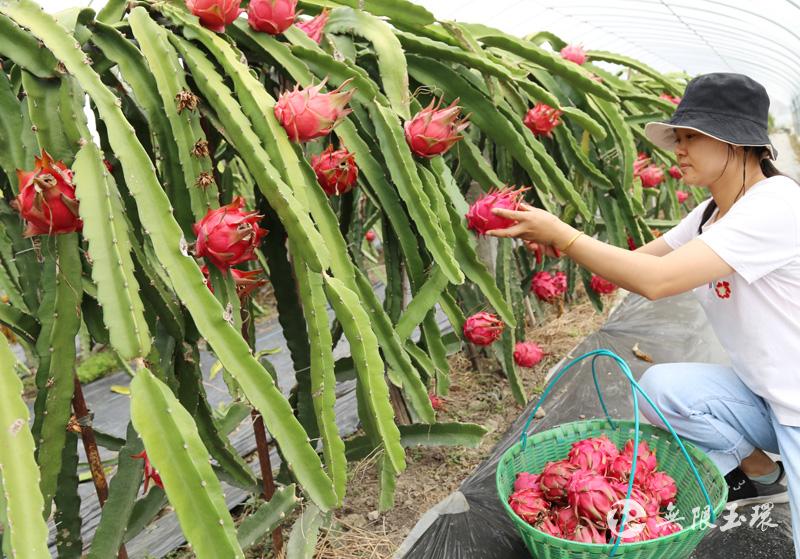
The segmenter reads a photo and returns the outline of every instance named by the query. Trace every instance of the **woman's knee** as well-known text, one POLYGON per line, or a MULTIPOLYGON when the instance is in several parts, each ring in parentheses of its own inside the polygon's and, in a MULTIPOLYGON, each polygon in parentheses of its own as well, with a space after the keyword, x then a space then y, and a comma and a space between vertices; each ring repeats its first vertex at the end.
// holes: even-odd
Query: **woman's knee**
MULTIPOLYGON (((658 408, 667 417, 679 412, 673 405, 681 399, 675 393, 686 386, 681 380, 679 372, 665 364, 657 364, 648 368, 639 380, 638 383, 642 390, 658 408)), ((644 416, 652 423, 659 425, 663 423, 655 411, 644 398, 640 398, 640 409, 644 416)))

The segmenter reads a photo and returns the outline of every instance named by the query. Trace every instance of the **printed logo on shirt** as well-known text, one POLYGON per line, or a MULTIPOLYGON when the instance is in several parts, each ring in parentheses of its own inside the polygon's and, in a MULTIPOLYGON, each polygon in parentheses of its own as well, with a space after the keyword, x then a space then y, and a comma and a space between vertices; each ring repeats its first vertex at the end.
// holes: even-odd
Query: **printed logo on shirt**
POLYGON ((720 281, 716 283, 715 289, 716 295, 720 298, 725 299, 730 298, 731 294, 731 289, 729 281, 720 281))

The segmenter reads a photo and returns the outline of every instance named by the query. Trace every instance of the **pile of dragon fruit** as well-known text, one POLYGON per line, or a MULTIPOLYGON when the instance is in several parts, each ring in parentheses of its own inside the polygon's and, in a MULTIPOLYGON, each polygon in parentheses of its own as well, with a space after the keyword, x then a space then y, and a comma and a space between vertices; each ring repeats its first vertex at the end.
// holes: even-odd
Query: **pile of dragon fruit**
POLYGON ((552 536, 577 542, 602 544, 613 543, 621 532, 621 543, 631 543, 654 539, 680 531, 683 526, 664 517, 667 507, 675 502, 677 494, 676 482, 666 473, 658 470, 657 458, 645 440, 639 443, 636 470, 624 528, 620 525, 632 467, 634 440, 628 440, 621 452, 606 435, 574 442, 566 459, 548 462, 540 473, 522 472, 518 474, 508 501, 510 506, 519 517, 537 529, 552 536))

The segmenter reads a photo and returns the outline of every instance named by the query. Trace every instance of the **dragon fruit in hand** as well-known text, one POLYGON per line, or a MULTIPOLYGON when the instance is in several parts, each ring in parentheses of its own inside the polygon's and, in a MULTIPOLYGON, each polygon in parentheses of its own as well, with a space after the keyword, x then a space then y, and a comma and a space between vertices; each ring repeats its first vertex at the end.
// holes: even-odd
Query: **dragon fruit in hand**
POLYGON ((517 210, 522 196, 526 188, 515 189, 508 187, 503 189, 494 190, 482 196, 471 205, 466 215, 467 227, 480 235, 484 235, 494 229, 505 229, 517 223, 515 220, 493 214, 491 209, 498 208, 513 210, 517 210))
POLYGON ((505 325, 496 315, 483 311, 468 317, 463 326, 463 333, 467 340, 476 345, 484 346, 490 345, 502 335, 505 325))

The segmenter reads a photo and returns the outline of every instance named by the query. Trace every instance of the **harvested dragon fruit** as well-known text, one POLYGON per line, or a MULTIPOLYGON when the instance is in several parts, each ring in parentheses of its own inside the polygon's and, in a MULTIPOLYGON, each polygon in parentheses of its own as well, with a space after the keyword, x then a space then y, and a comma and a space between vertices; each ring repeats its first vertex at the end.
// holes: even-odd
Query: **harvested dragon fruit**
POLYGON ((456 98, 447 108, 440 108, 441 98, 437 104, 433 101, 404 124, 404 128, 406 140, 412 152, 419 156, 429 158, 445 153, 458 141, 464 137, 459 134, 470 124, 466 118, 458 120, 461 109, 457 104, 460 100, 456 98))
POLYGON ((530 524, 534 524, 542 517, 547 515, 551 505, 542 497, 541 493, 533 489, 522 489, 511 494, 509 498, 509 504, 516 514, 521 518, 530 524))
POLYGON ((545 354, 541 348, 535 342, 519 342, 515 344, 515 348, 513 354, 516 364, 521 367, 532 368, 540 362, 545 354))
POLYGON ((579 65, 583 65, 586 61, 587 57, 586 52, 580 45, 566 45, 560 52, 561 57, 566 60, 573 62, 579 65))
POLYGON ((266 33, 273 35, 277 35, 281 33, 291 26, 295 19, 297 0, 250 0, 248 8, 248 23, 253 30, 266 33))
POLYGON ((544 270, 536 273, 532 278, 531 283, 531 289, 536 295, 538 299, 547 302, 554 302, 562 295, 566 292, 567 284, 566 275, 562 272, 556 272, 554 276, 544 270))
POLYGON ((613 505, 620 497, 608 479, 602 474, 587 470, 578 469, 569 480, 566 486, 568 504, 576 509, 578 516, 595 523, 602 523, 606 521, 607 516, 613 505))
POLYGON ((568 458, 569 462, 579 468, 605 475, 611 462, 619 455, 619 451, 610 439, 605 436, 600 437, 584 439, 573 444, 568 454, 568 458))
POLYGON ((148 490, 151 479, 155 485, 162 489, 164 488, 161 478, 157 470, 152 465, 145 450, 135 455, 131 455, 132 458, 144 460, 144 487, 143 492, 146 494, 148 490))
POLYGON ((570 480, 578 469, 578 467, 571 463, 567 459, 553 462, 548 462, 544 467, 541 473, 540 482, 540 486, 545 496, 549 501, 558 502, 566 502, 568 494, 567 487, 570 480))
POLYGON ((665 507, 676 501, 677 491, 677 485, 673 478, 666 473, 661 471, 654 471, 644 479, 641 485, 646 492, 657 498, 660 506, 665 507))
POLYGON ((18 211, 27 224, 24 233, 25 237, 40 235, 55 235, 82 231, 83 223, 79 217, 79 203, 76 197, 72 171, 61 161, 54 161, 47 151, 42 150, 41 156, 35 157, 35 166, 33 171, 25 171, 17 170, 19 193, 11 203, 12 207, 18 211))
POLYGON ((539 101, 533 108, 529 110, 524 119, 524 125, 530 129, 535 135, 540 136, 552 137, 552 130, 561 123, 560 118, 562 111, 549 106, 539 101))
POLYGON ((577 524, 574 532, 570 535, 569 539, 582 543, 601 544, 607 543, 605 532, 598 529, 594 523, 586 521, 582 521, 577 524))
POLYGON ((299 22, 294 25, 303 32, 318 44, 320 45, 324 28, 329 18, 329 9, 323 9, 323 11, 317 16, 309 20, 303 22, 299 22))
POLYGON ((518 491, 524 489, 535 489, 541 491, 539 483, 540 481, 540 474, 533 474, 526 472, 519 472, 514 484, 514 491, 518 491))
POLYGON ((345 108, 355 91, 351 89, 347 91, 342 90, 351 80, 346 80, 336 89, 327 93, 319 93, 326 83, 327 78, 319 84, 302 89, 297 84, 292 91, 287 91, 281 94, 274 108, 274 114, 286 132, 290 139, 296 142, 305 142, 329 134, 339 121, 353 111, 345 108))
POLYGON ((496 229, 505 229, 517 223, 515 220, 499 216, 492 213, 492 209, 497 208, 512 210, 517 210, 523 194, 528 188, 514 189, 510 187, 492 191, 482 196, 471 205, 466 215, 467 227, 480 235, 484 235, 489 231, 496 229))
POLYGON ((243 262, 256 259, 254 252, 262 237, 266 235, 268 231, 260 227, 258 223, 261 217, 256 211, 248 212, 242 212, 245 202, 242 197, 236 196, 231 203, 214 210, 209 210, 205 217, 198 222, 194 224, 193 228, 197 238, 195 249, 196 257, 206 257, 213 264, 223 271, 243 262))
POLYGON ((599 294, 609 294, 614 292, 617 288, 617 286, 611 282, 597 275, 592 275, 590 283, 590 286, 593 291, 599 294))
POLYGON ((318 182, 328 196, 341 195, 351 191, 358 177, 358 168, 355 161, 355 156, 344 147, 334 151, 333 145, 329 145, 321 154, 312 156, 311 163, 317 177, 318 182))
POLYGON ((463 333, 466 339, 475 345, 484 346, 488 346, 500 338, 506 325, 496 315, 483 311, 466 318, 463 328, 463 333))
POLYGON ((186 0, 186 5, 193 15, 197 16, 203 26, 215 32, 224 32, 226 26, 232 23, 238 16, 241 11, 240 6, 242 0, 186 0))

